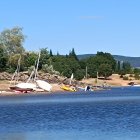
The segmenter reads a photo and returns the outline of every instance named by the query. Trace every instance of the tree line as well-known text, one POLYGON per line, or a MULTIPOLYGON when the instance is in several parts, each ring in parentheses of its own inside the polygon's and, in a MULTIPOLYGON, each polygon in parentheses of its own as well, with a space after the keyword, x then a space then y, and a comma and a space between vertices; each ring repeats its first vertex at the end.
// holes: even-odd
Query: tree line
MULTIPOLYGON (((53 50, 49 50, 46 48, 41 48, 40 51, 40 60, 38 69, 41 71, 50 73, 51 74, 58 74, 70 78, 71 74, 73 73, 75 79, 80 80, 84 78, 96 77, 98 72, 98 76, 106 78, 113 74, 113 73, 117 73, 121 75, 125 75, 127 73, 136 73, 138 76, 140 72, 138 69, 133 69, 130 64, 129 62, 124 62, 116 61, 113 56, 109 53, 103 52, 99 52, 94 56, 85 59, 79 60, 75 52, 74 48, 68 53, 70 54, 62 55, 58 53, 54 55, 52 51, 53 50)), ((13 27, 15 28, 3 30, 0 34, 0 72, 7 71, 5 72, 13 73, 17 67, 18 62, 19 58, 21 58, 20 63, 20 71, 32 71, 32 70, 36 64, 36 61, 38 57, 38 52, 30 51, 30 52, 25 50, 23 46, 24 40, 25 42, 26 37, 27 36, 23 35, 22 28, 18 27, 13 27)))

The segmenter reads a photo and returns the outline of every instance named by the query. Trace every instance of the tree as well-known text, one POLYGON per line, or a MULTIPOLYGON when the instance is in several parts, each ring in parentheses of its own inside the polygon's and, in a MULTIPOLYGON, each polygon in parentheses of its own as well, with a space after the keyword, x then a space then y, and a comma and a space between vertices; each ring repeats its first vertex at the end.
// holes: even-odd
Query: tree
POLYGON ((53 55, 52 50, 50 48, 49 56, 52 57, 53 55))
POLYGON ((21 57, 20 54, 15 54, 11 55, 11 56, 9 60, 9 62, 10 66, 16 69, 17 65, 18 65, 18 61, 20 58, 21 57))
POLYGON ((49 52, 47 48, 42 48, 40 51, 40 55, 39 68, 41 69, 43 65, 48 64, 48 66, 51 62, 51 59, 49 60, 50 57, 49 52))
POLYGON ((36 60, 37 62, 38 54, 34 52, 27 52, 24 56, 24 65, 27 69, 32 66, 35 66, 36 60))
POLYGON ((71 52, 70 50, 69 57, 71 57, 78 61, 77 55, 76 54, 74 49, 73 47, 71 52))
POLYGON ((20 54, 25 51, 23 47, 23 44, 25 37, 22 32, 22 28, 18 27, 15 27, 11 29, 7 29, 0 33, 0 44, 1 44, 8 55, 11 54, 15 54, 20 53, 20 54))
POLYGON ((72 57, 60 56, 53 56, 52 59, 52 63, 54 70, 59 71, 62 75, 67 77, 70 78, 71 74, 74 73, 79 69, 81 69, 79 64, 77 60, 74 60, 76 59, 72 57))
POLYGON ((131 73, 131 69, 132 70, 131 66, 129 62, 123 62, 123 64, 122 68, 125 73, 126 74, 131 73))
POLYGON ((8 61, 8 57, 4 52, 3 48, 0 47, 0 71, 2 71, 6 69, 7 61, 8 61))
POLYGON ((83 69, 79 69, 75 72, 74 76, 75 74, 74 78, 77 80, 82 80, 84 78, 85 74, 85 70, 83 69))
POLYGON ((98 66, 99 68, 97 58, 93 56, 93 57, 88 58, 87 61, 87 66, 88 70, 87 73, 89 76, 90 77, 94 77, 95 79, 96 75, 96 74, 98 70, 98 66))
POLYGON ((120 61, 117 61, 116 66, 116 71, 117 73, 120 72, 121 68, 121 64, 120 61))
POLYGON ((99 72, 99 76, 105 76, 105 77, 109 76, 115 71, 116 67, 116 62, 112 55, 108 53, 98 52, 97 52, 96 56, 93 56, 87 59, 87 61, 88 73, 90 77, 96 77, 97 72, 99 72), (107 73, 103 73, 103 68, 106 72, 107 73), (107 66, 109 67, 107 70, 107 66))
POLYGON ((87 60, 85 59, 83 59, 79 61, 79 66, 80 64, 81 69, 86 69, 87 64, 87 60))
POLYGON ((96 56, 98 57, 98 56, 104 60, 101 60, 105 63, 110 65, 112 69, 112 72, 114 72, 116 68, 116 61, 113 56, 109 53, 104 52, 106 53, 102 52, 97 52, 96 56))
POLYGON ((133 72, 134 70, 134 74, 140 74, 140 69, 138 68, 134 68, 133 72))
POLYGON ((103 76, 105 79, 111 75, 112 75, 112 70, 111 65, 107 64, 101 64, 99 67, 99 71, 98 71, 100 76, 103 76))

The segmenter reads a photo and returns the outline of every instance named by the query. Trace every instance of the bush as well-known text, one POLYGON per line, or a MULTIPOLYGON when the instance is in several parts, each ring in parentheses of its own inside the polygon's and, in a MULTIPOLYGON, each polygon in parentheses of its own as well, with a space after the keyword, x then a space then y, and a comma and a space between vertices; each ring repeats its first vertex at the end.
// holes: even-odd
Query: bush
POLYGON ((129 79, 126 75, 125 77, 124 75, 123 80, 129 80, 129 79))
POLYGON ((28 74, 30 75, 35 68, 34 66, 30 66, 28 69, 28 74))
POLYGON ((76 80, 82 80, 84 78, 85 74, 85 70, 80 70, 78 69, 75 73, 74 77, 75 77, 76 80))
POLYGON ((133 74, 130 74, 129 77, 133 77, 133 74))
POLYGON ((8 68, 7 67, 6 72, 10 73, 14 73, 15 71, 15 69, 13 68, 8 68))
POLYGON ((140 76, 137 72, 134 76, 136 80, 139 80, 140 78, 140 76))
POLYGON ((46 64, 42 66, 42 71, 47 73, 59 75, 61 74, 59 72, 54 70, 52 65, 50 65, 46 64))

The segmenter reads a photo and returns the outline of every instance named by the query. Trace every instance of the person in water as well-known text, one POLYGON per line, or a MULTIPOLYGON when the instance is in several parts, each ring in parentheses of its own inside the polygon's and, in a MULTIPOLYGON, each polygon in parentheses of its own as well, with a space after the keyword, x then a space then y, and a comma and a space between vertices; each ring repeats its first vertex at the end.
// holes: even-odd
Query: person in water
POLYGON ((86 86, 85 91, 90 91, 90 86, 88 86, 90 85, 86 86))

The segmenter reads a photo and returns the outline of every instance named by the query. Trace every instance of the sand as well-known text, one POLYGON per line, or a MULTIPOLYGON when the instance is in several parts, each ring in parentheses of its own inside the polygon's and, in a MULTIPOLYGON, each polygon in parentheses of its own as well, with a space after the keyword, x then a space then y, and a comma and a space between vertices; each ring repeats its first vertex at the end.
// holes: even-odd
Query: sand
MULTIPOLYGON (((111 86, 130 86, 127 84, 133 81, 135 83, 140 84, 140 80, 136 80, 132 77, 129 77, 129 80, 122 80, 124 79, 119 77, 121 76, 117 74, 114 74, 108 78, 108 80, 101 79, 99 78, 97 83, 96 84, 96 79, 94 78, 86 79, 82 80, 82 82, 93 85, 101 85, 105 84, 111 86)), ((127 76, 129 76, 128 74, 127 76)))
MULTIPOLYGON (((85 84, 96 85, 103 86, 101 85, 106 84, 108 86, 128 86, 128 83, 133 81, 134 82, 138 84, 140 84, 140 80, 134 80, 131 76, 131 79, 129 80, 124 80, 121 78, 120 77, 118 74, 112 74, 114 75, 110 76, 108 80, 100 79, 99 78, 97 83, 96 84, 96 79, 94 78, 84 79, 80 82, 84 82, 85 84)), ((0 96, 2 96, 13 95, 11 96, 22 94, 22 93, 12 91, 9 89, 10 83, 10 81, 6 81, 2 80, 4 81, 0 81, 0 96)), ((62 92, 65 91, 60 88, 60 86, 62 86, 56 83, 55 83, 50 85, 52 85, 52 93, 62 92)), ((43 92, 37 91, 39 92, 33 92, 33 94, 41 93, 50 94, 50 92, 43 92)))

